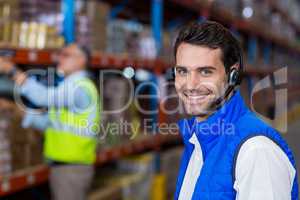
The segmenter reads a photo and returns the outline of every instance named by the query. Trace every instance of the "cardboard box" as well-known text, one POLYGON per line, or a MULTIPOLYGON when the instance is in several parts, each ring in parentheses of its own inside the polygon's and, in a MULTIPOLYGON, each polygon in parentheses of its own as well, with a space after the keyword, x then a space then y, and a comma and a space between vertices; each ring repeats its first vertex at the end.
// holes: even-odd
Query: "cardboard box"
POLYGON ((40 164, 43 162, 43 158, 42 151, 43 147, 42 142, 42 135, 38 132, 31 129, 24 129, 21 127, 22 117, 22 112, 20 108, 15 104, 4 99, 0 99, 0 119, 2 126, 1 131, 1 137, 5 139, 1 141, 6 141, 7 148, 5 148, 6 154, 11 158, 7 159, 10 164, 11 171, 22 169, 32 166, 40 164))

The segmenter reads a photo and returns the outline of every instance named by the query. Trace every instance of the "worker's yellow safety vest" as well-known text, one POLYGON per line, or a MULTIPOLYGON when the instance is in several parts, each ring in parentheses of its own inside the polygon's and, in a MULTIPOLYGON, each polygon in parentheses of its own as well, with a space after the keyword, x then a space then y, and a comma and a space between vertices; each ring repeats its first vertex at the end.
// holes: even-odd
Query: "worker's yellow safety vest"
POLYGON ((51 124, 46 130, 45 134, 44 151, 44 156, 48 159, 61 162, 77 164, 90 164, 95 163, 97 142, 96 137, 99 131, 100 115, 100 106, 99 97, 95 86, 92 81, 87 78, 84 78, 77 82, 73 87, 79 87, 83 89, 88 93, 91 100, 89 106, 83 111, 77 112, 73 112, 66 108, 59 108, 59 109, 52 107, 49 111, 49 116, 51 124))

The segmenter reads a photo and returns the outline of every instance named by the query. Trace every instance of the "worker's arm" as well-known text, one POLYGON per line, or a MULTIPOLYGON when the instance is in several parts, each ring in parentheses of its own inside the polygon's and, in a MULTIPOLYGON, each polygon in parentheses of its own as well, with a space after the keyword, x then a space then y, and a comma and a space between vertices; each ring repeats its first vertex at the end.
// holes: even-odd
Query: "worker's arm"
POLYGON ((237 157, 236 170, 236 180, 234 184, 234 187, 237 192, 236 200, 286 200, 291 199, 291 192, 295 176, 295 170, 288 158, 278 145, 276 144, 268 138, 263 136, 258 136, 248 140, 243 144, 237 157))
POLYGON ((57 108, 63 107, 67 107, 74 111, 79 111, 87 107, 90 103, 90 99, 86 91, 79 87, 74 87, 74 83, 66 82, 62 83, 59 87, 47 87, 37 81, 33 78, 27 78, 26 80, 20 87, 21 94, 27 97, 31 101, 38 106, 49 107, 53 106, 57 108))
POLYGON ((42 113, 38 113, 34 112, 31 110, 26 110, 26 112, 23 118, 22 125, 23 128, 34 128, 38 130, 43 131, 48 127, 49 127, 49 122, 48 113, 46 112, 42 113))
POLYGON ((51 107, 53 106, 57 108, 63 107, 67 107, 77 112, 87 107, 90 103, 90 99, 86 91, 79 87, 74 87, 74 82, 67 82, 64 84, 62 84, 58 87, 47 87, 37 81, 33 78, 28 77, 28 75, 17 68, 10 60, 6 58, 0 57, 0 73, 4 73, 9 75, 15 82, 20 88, 21 94, 27 97, 30 101, 38 106, 45 107, 51 107))

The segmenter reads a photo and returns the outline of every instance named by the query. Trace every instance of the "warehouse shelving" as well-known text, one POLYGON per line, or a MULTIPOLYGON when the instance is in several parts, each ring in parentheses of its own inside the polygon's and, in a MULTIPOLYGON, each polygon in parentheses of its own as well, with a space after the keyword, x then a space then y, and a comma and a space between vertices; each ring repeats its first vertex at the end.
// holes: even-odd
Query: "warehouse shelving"
POLYGON ((300 33, 300 28, 299 24, 295 23, 294 21, 288 13, 287 13, 279 7, 278 6, 275 1, 276 0, 267 0, 267 2, 274 11, 279 13, 285 20, 293 26, 298 33, 300 33))
MULTIPOLYGON (((173 66, 171 65, 173 64, 162 61, 161 59, 151 60, 125 57, 123 56, 113 55, 102 53, 97 53, 93 55, 91 63, 91 69, 95 69, 108 68, 106 67, 117 69, 122 69, 127 66, 130 66, 134 68, 140 68, 152 70, 160 73, 173 66)), ((50 65, 54 64, 55 59, 56 55, 56 50, 43 50, 21 49, 10 49, 13 53, 12 59, 15 63, 19 64, 28 65, 50 65)), ((262 76, 270 74, 277 69, 271 67, 262 69, 253 67, 249 65, 245 70, 245 74, 252 76, 262 76)))
POLYGON ((18 171, 6 177, 0 177, 0 197, 3 196, 17 192, 24 189, 38 185, 47 181, 48 180, 49 170, 47 166, 45 165, 40 165, 38 166, 18 171))
MULTIPOLYGON (((134 140, 118 146, 101 150, 97 155, 97 160, 95 164, 96 166, 100 166, 106 163, 116 160, 120 158, 128 155, 142 153, 151 150, 158 150, 162 147, 169 144, 178 144, 179 139, 179 135, 156 135, 154 136, 147 136, 140 139, 134 140)), ((16 172, 6 177, 0 177, 0 197, 14 193, 22 190, 28 188, 44 183, 48 180, 49 172, 49 168, 45 165, 40 165, 38 166, 19 171, 16 172)))
MULTIPOLYGON (((170 0, 179 5, 186 7, 199 13, 199 15, 203 15, 208 18, 217 20, 232 26, 233 27, 242 32, 246 32, 247 34, 251 34, 260 37, 266 41, 268 41, 293 52, 300 54, 300 45, 292 43, 292 42, 285 38, 277 35, 277 34, 270 31, 269 29, 265 28, 266 25, 255 22, 251 22, 237 17, 232 14, 226 10, 219 8, 215 8, 212 4, 212 0, 211 3, 200 3, 194 0, 170 0)), ((295 29, 299 30, 298 26, 294 25, 295 29)))
MULTIPOLYGON (((165 69, 170 66, 166 63, 158 59, 156 60, 151 60, 134 58, 124 57, 116 55, 112 55, 103 53, 96 53, 92 58, 91 64, 93 68, 103 68, 107 67, 114 68, 118 68, 120 69, 126 67, 124 66, 141 67, 147 69, 165 69)), ((29 65, 50 65, 54 64, 57 55, 55 50, 46 50, 24 49, 3 49, 11 52, 12 57, 12 61, 18 64, 29 65)))

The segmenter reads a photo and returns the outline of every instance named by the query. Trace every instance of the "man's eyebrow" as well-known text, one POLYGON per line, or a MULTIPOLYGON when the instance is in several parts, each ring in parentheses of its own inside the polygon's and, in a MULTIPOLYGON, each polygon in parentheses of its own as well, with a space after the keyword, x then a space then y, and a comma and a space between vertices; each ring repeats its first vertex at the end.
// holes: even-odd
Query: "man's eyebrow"
POLYGON ((195 68, 198 70, 206 69, 207 71, 207 69, 212 70, 216 70, 216 67, 210 66, 202 66, 195 68))
MULTIPOLYGON (((197 70, 201 70, 205 69, 216 70, 216 67, 210 66, 200 66, 195 69, 197 70)), ((175 68, 182 68, 186 69, 189 67, 177 65, 176 64, 175 68)))
POLYGON ((186 69, 188 67, 177 65, 175 65, 175 68, 182 68, 186 69))

